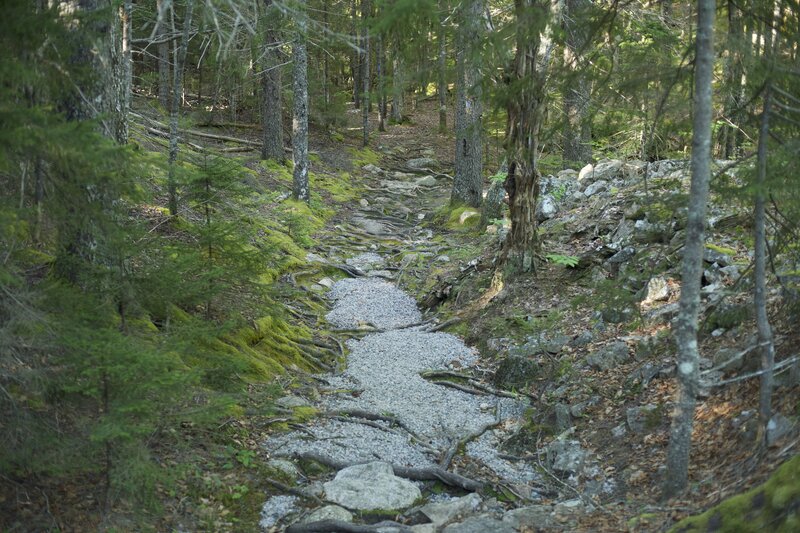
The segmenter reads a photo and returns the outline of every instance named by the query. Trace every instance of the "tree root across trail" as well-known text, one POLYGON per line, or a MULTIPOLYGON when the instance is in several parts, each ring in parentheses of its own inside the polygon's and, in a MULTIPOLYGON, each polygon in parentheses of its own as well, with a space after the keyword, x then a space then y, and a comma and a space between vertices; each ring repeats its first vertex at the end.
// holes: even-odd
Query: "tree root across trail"
MULTIPOLYGON (((458 495, 462 491, 481 493, 489 486, 512 488, 527 484, 538 489, 538 475, 528 463, 503 459, 498 448, 516 426, 527 408, 528 398, 493 388, 469 372, 478 362, 478 354, 456 337, 440 331, 455 321, 437 322, 422 315, 417 302, 398 287, 396 279, 405 272, 404 255, 434 248, 430 241, 432 232, 408 216, 403 220, 360 210, 337 228, 367 238, 372 245, 364 247, 365 240, 332 239, 337 249, 327 252, 321 247, 315 262, 340 270, 347 276, 334 283, 327 294, 330 311, 326 316, 333 338, 349 339, 340 351, 328 339, 324 346, 313 346, 328 355, 348 352, 343 372, 326 374, 315 417, 285 433, 272 435, 265 444, 272 456, 319 463, 336 470, 378 461, 390 464, 394 475, 410 480, 442 483, 458 495), (367 234, 362 228, 380 230, 379 234, 367 234), (378 219, 379 226, 362 221, 378 219), (452 471, 452 464, 459 464, 459 473, 452 471), (462 368, 464 375, 447 369, 462 368)), ((327 520, 291 526, 287 531, 378 531, 378 525, 355 525, 345 522, 327 520)), ((326 498, 308 499, 302 490, 291 493, 319 506, 326 498)), ((439 249, 424 256, 434 258, 439 249)), ((302 277, 309 280, 313 273, 302 277)))

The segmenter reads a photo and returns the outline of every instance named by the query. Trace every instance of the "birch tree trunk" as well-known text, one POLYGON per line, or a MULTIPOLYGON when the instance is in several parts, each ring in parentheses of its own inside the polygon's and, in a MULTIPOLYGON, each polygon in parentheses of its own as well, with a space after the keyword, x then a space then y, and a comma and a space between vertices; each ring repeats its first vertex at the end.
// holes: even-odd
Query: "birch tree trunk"
POLYGON ((715 11, 715 0, 698 0, 697 35, 696 40, 693 133, 691 163, 691 182, 681 282, 681 293, 675 335, 676 339, 678 366, 677 376, 678 388, 675 407, 672 417, 670 439, 667 456, 664 498, 674 497, 683 491, 687 485, 693 423, 699 379, 699 350, 697 337, 701 281, 703 270, 705 228, 710 176, 712 103, 712 79, 714 62, 713 30, 715 11))
POLYGON ((457 45, 459 49, 457 54, 458 68, 457 88, 455 160, 455 173, 451 196, 451 203, 459 203, 477 207, 481 206, 483 181, 482 170, 483 156, 482 133, 482 95, 479 62, 483 17, 483 0, 471 0, 463 8, 459 21, 457 45))
POLYGON ((261 155, 262 159, 284 160, 284 149, 282 111, 282 91, 281 54, 279 48, 279 41, 278 30, 280 19, 280 12, 273 4, 273 0, 264 0, 266 9, 265 14, 266 23, 265 34, 265 70, 262 80, 262 99, 263 141, 261 155))
POLYGON ((166 31, 167 26, 166 21, 167 11, 169 4, 164 0, 157 0, 157 8, 158 14, 156 36, 157 41, 158 65, 158 98, 161 105, 165 110, 169 110, 170 106, 170 88, 171 84, 170 71, 169 46, 169 41, 166 37, 166 31))
POLYGON ((769 122, 770 118, 771 90, 768 82, 765 90, 757 153, 757 167, 754 209, 754 302, 762 371, 760 387, 759 420, 762 438, 761 445, 766 445, 767 426, 772 415, 771 405, 773 389, 773 377, 775 350, 767 310, 766 261, 766 238, 765 206, 767 195, 766 185, 767 167, 767 144, 770 126, 769 122))
MULTIPOLYGON (((306 31, 305 12, 296 23, 297 27, 293 48, 293 70, 294 74, 293 87, 293 117, 292 140, 294 169, 293 174, 293 195, 294 199, 306 202, 310 201, 308 166, 308 93, 307 70, 306 31)), ((298 2, 301 10, 304 6, 303 2, 298 2)))
POLYGON ((183 88, 183 71, 188 45, 194 5, 194 0, 187 0, 181 39, 175 58, 175 62, 173 74, 172 103, 170 114, 168 190, 169 197, 168 201, 170 214, 175 217, 178 209, 177 188, 175 176, 175 169, 178 151, 179 132, 178 127, 178 121, 181 108, 183 88))

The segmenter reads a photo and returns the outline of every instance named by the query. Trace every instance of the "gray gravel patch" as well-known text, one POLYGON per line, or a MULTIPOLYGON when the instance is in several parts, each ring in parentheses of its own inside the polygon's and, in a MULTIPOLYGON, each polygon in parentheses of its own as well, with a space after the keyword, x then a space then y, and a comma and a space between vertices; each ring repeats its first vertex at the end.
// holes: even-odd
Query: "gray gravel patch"
POLYGON ((367 323, 381 329, 397 328, 420 322, 421 314, 417 308, 415 300, 391 283, 375 278, 363 278, 353 279, 347 278, 335 283, 328 294, 335 304, 325 318, 335 327, 341 329, 353 329, 367 323))
POLYGON ((263 530, 269 530, 277 524, 282 519, 286 516, 297 510, 297 505, 298 498, 294 496, 278 495, 269 498, 262 506, 261 517, 259 524, 263 530))
MULTIPOLYGON (((399 465, 418 467, 431 466, 438 461, 440 453, 465 436, 495 421, 498 416, 510 427, 522 416, 527 403, 506 398, 474 395, 427 381, 419 375, 423 371, 456 367, 466 369, 478 363, 479 355, 452 334, 427 332, 420 326, 410 326, 422 320, 414 299, 390 283, 372 277, 336 281, 329 294, 334 306, 326 318, 335 328, 350 329, 368 323, 384 330, 347 343, 350 350, 346 369, 341 375, 325 377, 330 387, 317 407, 326 411, 359 410, 392 416, 398 419, 424 444, 420 445, 405 429, 381 423, 379 427, 370 427, 361 423, 321 418, 306 424, 305 429, 271 437, 265 444, 273 455, 291 456, 302 452, 315 452, 336 460, 350 463, 380 460, 399 465)), ((467 456, 480 461, 502 478, 515 483, 526 483, 536 478, 536 473, 526 465, 508 462, 498 457, 497 447, 508 434, 504 429, 486 433, 467 445, 467 456)), ((367 252, 347 262, 353 266, 371 265, 381 257, 367 252)))

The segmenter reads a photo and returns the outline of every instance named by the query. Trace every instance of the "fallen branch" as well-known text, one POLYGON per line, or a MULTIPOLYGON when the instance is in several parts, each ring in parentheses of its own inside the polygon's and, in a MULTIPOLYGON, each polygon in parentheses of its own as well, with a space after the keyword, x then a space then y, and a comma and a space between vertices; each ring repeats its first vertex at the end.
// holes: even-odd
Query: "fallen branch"
POLYGON ((370 525, 360 525, 338 520, 323 520, 304 524, 295 524, 290 526, 286 529, 286 533, 379 533, 387 528, 391 528, 393 531, 408 532, 414 531, 409 527, 394 521, 384 521, 370 525))
POLYGON ((293 487, 287 485, 271 478, 262 478, 266 483, 272 486, 281 492, 292 494, 301 498, 311 500, 320 505, 324 505, 326 502, 314 495, 293 487))
POLYGON ((439 464, 442 469, 448 469, 458 450, 463 447, 469 442, 481 436, 487 431, 496 427, 502 422, 498 415, 492 422, 487 423, 460 439, 450 447, 444 455, 439 464))
MULTIPOLYGON (((391 465, 395 475, 404 478, 417 481, 440 481, 446 485, 460 488, 472 492, 479 492, 485 487, 483 483, 445 470, 438 466, 422 468, 411 468, 391 465)), ((334 469, 339 470, 359 464, 365 464, 361 462, 348 463, 335 460, 313 452, 296 453, 296 457, 317 462, 334 469)))
POLYGON ((429 332, 437 332, 447 328, 464 320, 460 317, 454 317, 439 324, 428 329, 429 332))

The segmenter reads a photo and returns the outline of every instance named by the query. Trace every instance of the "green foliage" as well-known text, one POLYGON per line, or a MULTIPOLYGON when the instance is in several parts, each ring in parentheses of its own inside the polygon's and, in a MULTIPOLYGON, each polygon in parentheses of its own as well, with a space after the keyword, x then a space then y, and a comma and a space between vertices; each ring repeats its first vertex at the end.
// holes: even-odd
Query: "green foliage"
POLYGON ((556 254, 547 254, 546 259, 550 262, 570 268, 573 268, 579 264, 579 258, 575 256, 556 254))

